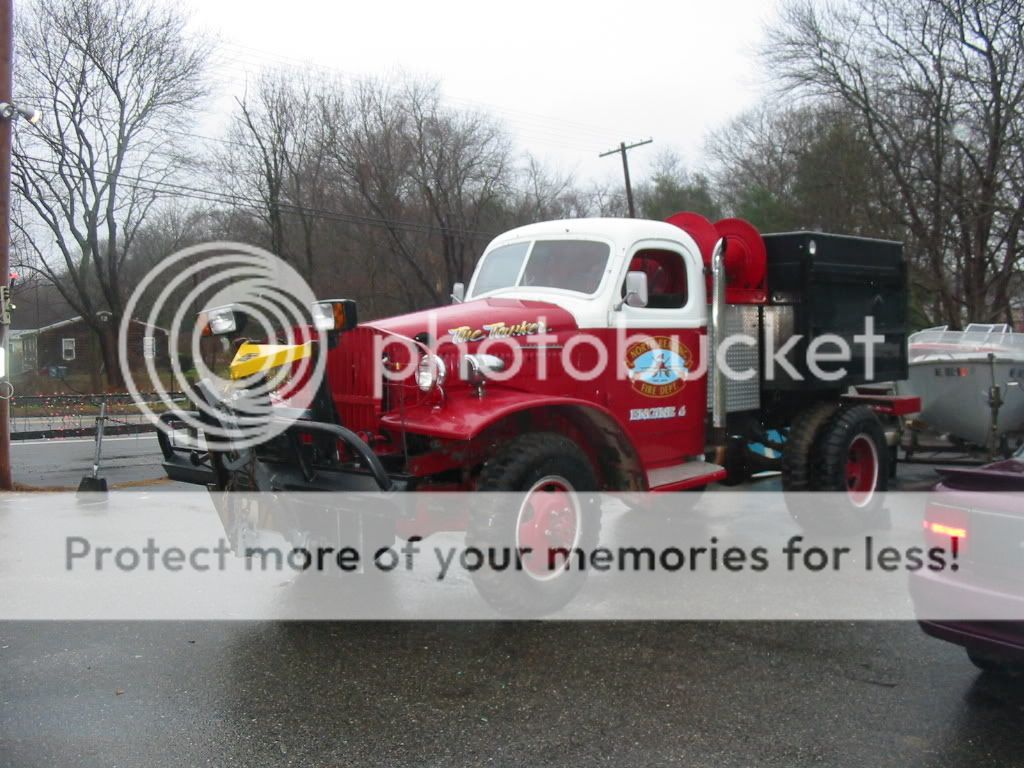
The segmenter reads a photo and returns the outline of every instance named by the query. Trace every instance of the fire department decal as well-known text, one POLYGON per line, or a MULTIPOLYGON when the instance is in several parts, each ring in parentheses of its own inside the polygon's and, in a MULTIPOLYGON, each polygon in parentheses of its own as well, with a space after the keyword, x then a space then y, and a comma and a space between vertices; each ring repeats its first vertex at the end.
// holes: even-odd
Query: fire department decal
POLYGON ((689 349, 676 339, 665 336, 657 336, 646 342, 638 342, 627 348, 626 361, 630 371, 629 378, 634 389, 642 395, 654 398, 663 398, 672 396, 682 390, 693 361, 693 356, 689 349))

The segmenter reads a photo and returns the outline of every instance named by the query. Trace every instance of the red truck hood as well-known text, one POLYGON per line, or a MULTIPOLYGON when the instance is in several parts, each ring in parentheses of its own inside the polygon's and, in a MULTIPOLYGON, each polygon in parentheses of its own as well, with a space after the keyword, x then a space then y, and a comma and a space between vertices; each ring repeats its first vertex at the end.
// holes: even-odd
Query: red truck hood
MULTIPOLYGON (((575 320, 570 313, 554 304, 546 302, 516 299, 487 298, 398 316, 368 323, 373 327, 401 336, 410 337, 429 331, 434 327, 439 338, 451 333, 457 329, 468 329, 483 338, 490 334, 499 335, 502 324, 506 327, 518 326, 525 332, 516 332, 509 335, 529 335, 529 324, 543 322, 545 330, 557 332, 576 329, 575 320)), ((467 340, 478 340, 471 337, 467 340)))

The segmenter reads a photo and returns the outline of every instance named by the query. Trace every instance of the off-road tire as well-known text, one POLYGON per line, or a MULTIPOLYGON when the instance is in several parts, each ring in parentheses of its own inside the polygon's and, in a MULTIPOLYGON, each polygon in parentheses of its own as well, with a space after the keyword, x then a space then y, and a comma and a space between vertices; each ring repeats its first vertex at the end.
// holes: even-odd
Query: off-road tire
MULTIPOLYGON (((506 494, 526 491, 541 479, 551 476, 563 477, 571 486, 578 502, 576 547, 589 555, 597 545, 600 531, 600 511, 597 493, 598 481, 590 461, 577 444, 562 435, 544 432, 521 435, 505 444, 484 465, 477 483, 478 494, 466 533, 466 546, 484 550, 516 547, 519 508, 506 494), (492 496, 495 492, 503 492, 502 497, 492 496)), ((561 609, 580 591, 586 579, 586 571, 576 568, 574 564, 549 580, 539 581, 524 570, 499 572, 484 567, 473 572, 472 579, 481 596, 501 614, 512 617, 539 617, 561 609)))
POLYGON ((811 495, 804 495, 798 499, 787 499, 792 516, 806 531, 836 534, 847 534, 885 525, 882 495, 888 488, 890 454, 881 422, 869 406, 840 407, 820 429, 811 447, 809 465, 808 490, 830 494, 828 500, 816 503, 811 495), (856 502, 846 494, 851 490, 848 468, 854 443, 866 446, 865 440, 872 446, 874 484, 863 501, 856 502))
POLYGON ((812 454, 816 441, 824 426, 832 419, 838 408, 838 404, 834 402, 818 402, 797 414, 792 421, 784 447, 781 463, 783 491, 800 493, 812 490, 812 474, 811 470, 812 454))
POLYGON ((816 446, 812 462, 812 486, 813 490, 842 491, 847 489, 846 465, 851 443, 857 436, 865 436, 874 444, 877 459, 876 492, 885 492, 888 486, 890 453, 883 428, 877 416, 869 406, 859 405, 839 410, 824 429, 816 446))
POLYGON ((732 437, 727 440, 725 455, 725 462, 726 476, 721 482, 722 486, 731 487, 743 484, 750 479, 751 472, 747 454, 748 449, 746 441, 741 438, 732 437))

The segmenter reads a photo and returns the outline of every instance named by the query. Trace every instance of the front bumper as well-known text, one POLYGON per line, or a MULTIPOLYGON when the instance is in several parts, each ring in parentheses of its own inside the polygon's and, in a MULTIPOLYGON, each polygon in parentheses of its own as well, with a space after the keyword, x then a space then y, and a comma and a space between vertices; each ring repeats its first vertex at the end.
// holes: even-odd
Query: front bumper
MULTIPOLYGON (((411 481, 406 475, 388 472, 370 446, 355 433, 340 425, 308 420, 280 420, 280 439, 287 448, 286 455, 270 462, 260 458, 258 448, 256 460, 262 466, 260 474, 270 486, 256 490, 374 491, 392 491, 405 490, 411 481), (312 465, 302 447, 302 438, 309 435, 324 436, 344 444, 355 459, 354 465, 328 468, 312 465)), ((179 445, 171 439, 172 425, 186 415, 194 419, 210 418, 195 412, 168 412, 159 418, 168 427, 156 431, 163 458, 163 468, 171 480, 207 486, 222 487, 230 470, 224 467, 223 455, 208 450, 203 435, 193 434, 185 445, 179 445)), ((223 415, 221 427, 231 416, 223 415)))

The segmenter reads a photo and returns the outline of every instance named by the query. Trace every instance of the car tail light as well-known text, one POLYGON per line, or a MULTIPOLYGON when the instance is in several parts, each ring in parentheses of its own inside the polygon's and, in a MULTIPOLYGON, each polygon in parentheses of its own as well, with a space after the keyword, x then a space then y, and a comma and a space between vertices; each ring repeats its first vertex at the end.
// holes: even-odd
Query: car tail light
POLYGON ((957 539, 961 553, 969 532, 969 510, 965 508, 942 503, 931 500, 927 505, 923 523, 926 538, 930 546, 949 547, 952 539, 957 539))
POLYGON ((953 538, 965 539, 967 534, 965 528, 950 526, 942 523, 934 522, 926 523, 930 532, 934 534, 946 536, 953 538))

